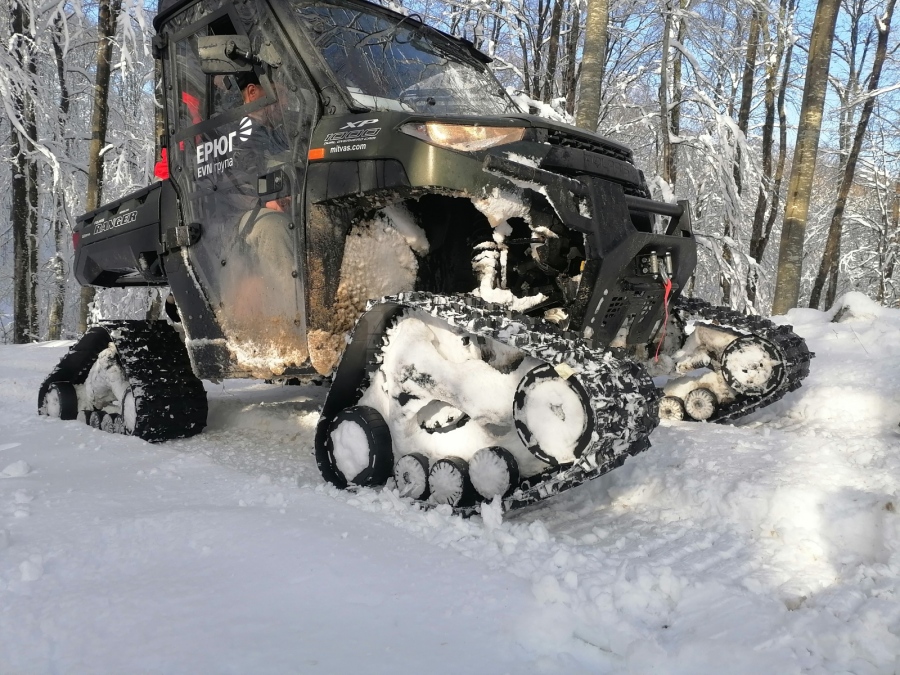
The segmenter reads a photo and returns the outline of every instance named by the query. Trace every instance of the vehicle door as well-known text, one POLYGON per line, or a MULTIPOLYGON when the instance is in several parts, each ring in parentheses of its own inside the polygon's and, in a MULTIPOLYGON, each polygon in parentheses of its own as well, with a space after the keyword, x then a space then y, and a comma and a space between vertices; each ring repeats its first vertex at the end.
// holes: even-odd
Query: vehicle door
POLYGON ((269 377, 305 367, 307 360, 303 252, 304 181, 310 131, 319 114, 316 94, 302 67, 294 62, 275 23, 262 17, 241 17, 233 7, 214 10, 203 16, 195 4, 193 20, 170 34, 166 72, 169 172, 178 192, 184 225, 199 225, 199 239, 185 251, 190 265, 221 326, 239 374, 269 377), (247 36, 251 52, 233 60, 244 70, 234 73, 226 62, 219 73, 209 66, 208 53, 201 54, 202 39, 212 36, 247 36), (260 95, 249 101, 244 86, 248 76, 255 80, 260 95))

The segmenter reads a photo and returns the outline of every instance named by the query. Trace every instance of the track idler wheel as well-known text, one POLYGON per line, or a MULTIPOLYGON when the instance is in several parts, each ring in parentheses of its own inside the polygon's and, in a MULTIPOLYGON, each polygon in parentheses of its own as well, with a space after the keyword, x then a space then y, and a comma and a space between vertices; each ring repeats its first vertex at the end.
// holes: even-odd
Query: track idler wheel
POLYGON ((673 396, 665 396, 660 400, 659 407, 659 415, 661 419, 676 421, 680 421, 684 419, 686 414, 684 401, 681 398, 673 396))
POLYGON ((103 420, 106 415, 105 411, 99 410, 90 411, 90 416, 88 422, 91 427, 98 430, 102 429, 103 420))
POLYGON ((353 406, 342 411, 336 416, 329 429, 326 449, 330 463, 337 474, 346 484, 354 484, 360 486, 374 486, 383 485, 391 474, 393 466, 392 446, 389 428, 381 414, 373 408, 366 406, 353 406))
POLYGON ((480 496, 487 500, 491 500, 496 496, 507 497, 516 489, 519 483, 519 472, 518 465, 512 453, 501 447, 487 447, 476 452, 469 464, 469 473, 473 486, 480 496))
POLYGON ((39 402, 39 410, 40 414, 64 420, 71 420, 76 419, 78 412, 78 401, 74 386, 68 382, 58 382, 50 385, 42 401, 39 402))
POLYGON ((400 458, 394 466, 394 477, 401 497, 410 497, 417 500, 426 500, 429 495, 429 480, 428 459, 420 453, 411 453, 400 458))
POLYGON ((779 385, 784 375, 784 368, 776 349, 768 342, 753 336, 745 336, 735 340, 724 350, 721 361, 722 375, 729 387, 740 394, 758 396, 767 394, 779 385))
POLYGON ((105 414, 100 424, 100 429, 105 432, 115 434, 125 434, 125 429, 124 422, 121 415, 116 413, 105 414))
POLYGON ((700 387, 691 391, 685 396, 684 403, 685 410, 688 416, 697 421, 705 421, 713 416, 718 405, 718 400, 715 394, 711 390, 700 387))
POLYGON ((576 377, 564 378, 551 364, 541 364, 530 371, 522 378, 515 393, 513 404, 513 417, 519 437, 532 454, 553 467, 574 462, 583 452, 590 442, 594 428, 594 420, 590 405, 590 398, 576 377))
POLYGON ((133 392, 130 388, 124 395, 122 400, 121 413, 123 433, 130 435, 133 434, 137 423, 137 407, 135 397, 133 392))
POLYGON ((459 457, 445 457, 434 463, 429 474, 429 484, 431 492, 430 499, 435 504, 448 504, 454 507, 463 507, 475 505, 476 493, 471 481, 468 464, 459 457))

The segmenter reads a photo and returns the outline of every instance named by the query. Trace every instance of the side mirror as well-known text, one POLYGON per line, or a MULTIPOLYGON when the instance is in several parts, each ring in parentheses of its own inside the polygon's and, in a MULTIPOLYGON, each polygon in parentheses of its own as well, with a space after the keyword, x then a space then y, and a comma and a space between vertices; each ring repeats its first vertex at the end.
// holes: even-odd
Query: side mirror
POLYGON ((198 50, 201 63, 201 70, 206 74, 232 74, 242 72, 249 72, 253 70, 253 66, 257 59, 253 56, 249 37, 241 35, 216 35, 198 37, 198 50))

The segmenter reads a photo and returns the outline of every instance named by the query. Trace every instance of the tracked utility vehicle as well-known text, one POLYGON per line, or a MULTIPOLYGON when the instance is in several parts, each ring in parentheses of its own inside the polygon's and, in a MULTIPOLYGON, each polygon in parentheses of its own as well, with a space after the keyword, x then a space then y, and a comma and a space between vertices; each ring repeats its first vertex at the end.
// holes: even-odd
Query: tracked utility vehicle
POLYGON ((39 395, 40 412, 155 441, 197 434, 205 426, 206 400, 200 380, 251 377, 273 380, 327 378, 331 384, 317 430, 315 456, 325 478, 339 487, 394 484, 402 495, 471 512, 483 500, 499 499, 506 509, 529 504, 598 476, 645 448, 661 412, 668 417, 715 421, 731 420, 785 395, 807 374, 810 353, 791 329, 681 296, 697 261, 688 205, 654 202, 628 147, 522 111, 486 67, 490 60, 469 43, 424 25, 421 21, 360 0, 161 0, 154 53, 161 62, 165 108, 163 180, 77 219, 76 274, 81 283, 108 287, 169 286, 168 322, 109 321, 90 329, 44 382, 39 395), (667 383, 658 390, 647 369, 667 383))

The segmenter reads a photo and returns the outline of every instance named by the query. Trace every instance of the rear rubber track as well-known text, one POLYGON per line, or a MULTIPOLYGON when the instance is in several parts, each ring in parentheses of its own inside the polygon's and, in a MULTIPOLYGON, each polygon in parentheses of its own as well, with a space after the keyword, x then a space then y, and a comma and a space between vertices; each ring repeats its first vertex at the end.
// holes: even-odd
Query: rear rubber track
POLYGON ((804 378, 809 374, 809 362, 816 355, 809 351, 804 340, 794 333, 791 325, 778 325, 760 316, 743 314, 725 307, 715 306, 698 298, 678 298, 674 308, 683 322, 700 319, 718 326, 731 328, 741 333, 757 335, 770 342, 778 351, 784 371, 781 381, 769 394, 758 396, 739 395, 735 401, 720 406, 707 422, 726 423, 747 415, 780 399, 788 393, 800 387, 804 378))
MULTIPOLYGON (((588 394, 594 418, 594 432, 588 446, 574 463, 552 467, 541 473, 524 479, 513 493, 502 501, 504 511, 521 508, 548 498, 604 474, 622 464, 626 458, 649 448, 649 435, 659 423, 658 408, 659 393, 644 368, 621 353, 592 348, 574 333, 561 331, 551 324, 510 310, 506 307, 470 296, 443 296, 411 291, 370 303, 369 308, 391 305, 396 317, 405 309, 426 313, 468 333, 509 345, 528 355, 554 366, 578 380, 588 394)), ((370 342, 365 376, 356 392, 355 399, 341 402, 340 409, 355 404, 369 383, 369 376, 378 368, 385 335, 383 330, 377 344, 370 342)), ((479 506, 454 508, 455 513, 470 515, 478 512, 479 506)), ((329 425, 333 416, 323 417, 319 425, 329 425)))
POLYGON ((202 382, 193 373, 187 352, 177 332, 164 321, 119 320, 106 321, 89 329, 62 359, 41 385, 39 396, 39 408, 50 385, 57 382, 68 382, 74 385, 82 384, 101 351, 112 342, 118 353, 118 359, 128 381, 135 400, 136 418, 133 435, 150 442, 158 442, 195 435, 205 427, 208 409, 206 395, 202 382))

